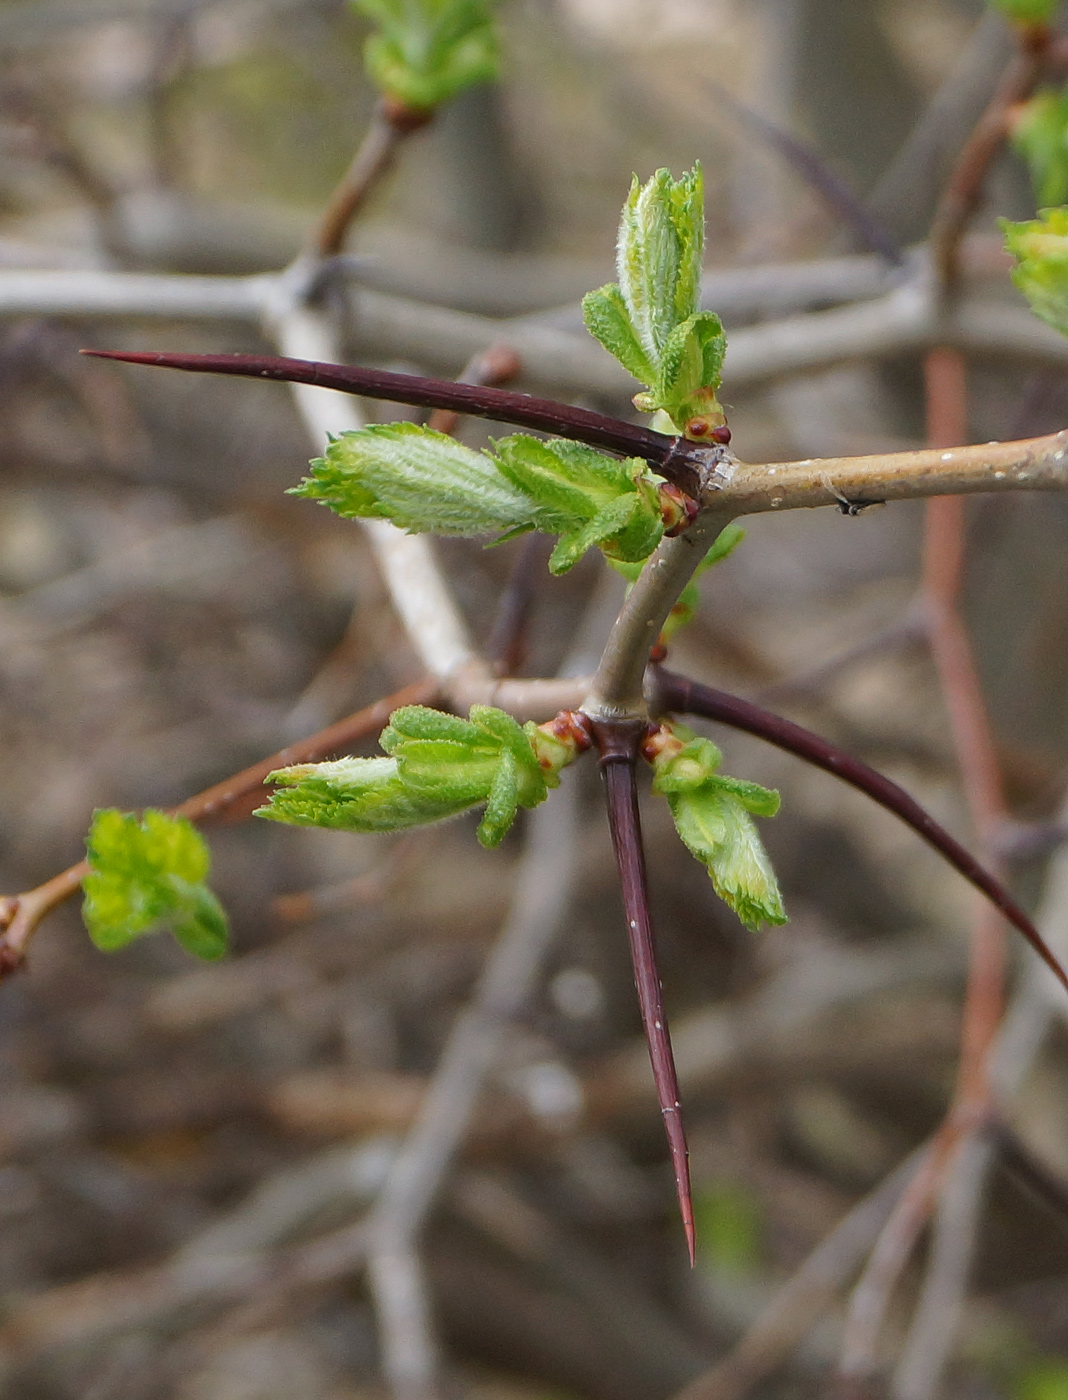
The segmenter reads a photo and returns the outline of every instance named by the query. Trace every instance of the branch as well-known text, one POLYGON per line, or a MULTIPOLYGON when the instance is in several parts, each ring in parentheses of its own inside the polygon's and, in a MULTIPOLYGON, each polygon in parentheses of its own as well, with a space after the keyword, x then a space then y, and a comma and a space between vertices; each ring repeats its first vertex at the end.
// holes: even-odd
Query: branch
POLYGON ((710 543, 729 522, 730 516, 708 510, 679 537, 662 540, 628 594, 610 633, 589 692, 582 704, 582 711, 593 718, 616 719, 645 716, 644 679, 650 653, 671 610, 690 577, 702 561, 710 543))
POLYGON ((369 369, 265 357, 92 351, 83 353, 140 364, 296 382, 434 408, 445 408, 553 433, 650 462, 659 473, 702 504, 731 516, 842 504, 843 499, 860 506, 888 501, 982 492, 1068 489, 1068 430, 1033 439, 952 448, 756 465, 738 462, 727 449, 702 447, 586 410, 512 392, 369 369))

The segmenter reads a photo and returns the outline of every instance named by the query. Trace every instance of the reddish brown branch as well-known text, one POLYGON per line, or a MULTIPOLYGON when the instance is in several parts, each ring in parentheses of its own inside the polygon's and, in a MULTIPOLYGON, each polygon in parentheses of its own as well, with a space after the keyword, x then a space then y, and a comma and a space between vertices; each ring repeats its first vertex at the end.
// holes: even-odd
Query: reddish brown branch
POLYGON ((1020 30, 1020 48, 960 154, 944 189, 934 216, 929 237, 936 274, 945 288, 955 284, 959 268, 959 248, 967 224, 981 197, 987 172, 1006 136, 1011 109, 1030 95, 1041 74, 1052 34, 1045 26, 1036 25, 1020 30))
POLYGON ((696 1242, 685 1132, 681 1112, 678 1083, 658 972, 650 910, 635 777, 638 749, 646 728, 643 721, 597 721, 590 724, 600 753, 600 764, 605 784, 610 826, 620 879, 637 990, 659 1104, 670 1148, 679 1204, 692 1266, 695 1261, 696 1242))

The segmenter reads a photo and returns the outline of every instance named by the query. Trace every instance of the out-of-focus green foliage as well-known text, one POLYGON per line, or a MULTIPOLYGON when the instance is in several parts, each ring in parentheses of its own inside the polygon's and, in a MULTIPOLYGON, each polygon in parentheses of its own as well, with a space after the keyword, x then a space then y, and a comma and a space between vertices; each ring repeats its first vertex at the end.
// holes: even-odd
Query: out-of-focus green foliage
POLYGON ((761 1263, 763 1236, 763 1220, 759 1203, 751 1191, 736 1180, 722 1179, 703 1183, 694 1191, 693 1200, 695 1223, 699 1245, 698 1262, 717 1272, 741 1277, 750 1276, 758 1271, 761 1263))
POLYGON ((1035 313, 1063 334, 1068 334, 1068 208, 1060 207, 1041 211, 1038 219, 1017 223, 1001 220, 1007 251, 1016 259, 1011 275, 1015 284, 1027 299, 1035 313))
POLYGON ((1068 196, 1068 85, 1061 92, 1045 88, 1021 108, 1012 130, 1012 142, 1027 162, 1039 206, 1052 206, 1064 203, 1068 196))
POLYGON ((93 942, 104 951, 116 951, 140 936, 167 926, 186 950, 204 959, 216 959, 224 955, 228 941, 228 919, 217 899, 204 882, 210 870, 210 853, 202 837, 187 820, 150 809, 141 818, 112 809, 96 811, 86 842, 90 872, 84 879, 83 917, 93 942))
POLYGON ((372 80, 386 96, 414 110, 431 110, 472 84, 494 80, 498 70, 498 48, 488 0, 352 0, 353 5, 377 25, 377 32, 368 37, 364 59, 372 80))
POLYGON ((1058 7, 1059 0, 991 0, 992 6, 1012 21, 1042 23, 1051 20, 1058 7))

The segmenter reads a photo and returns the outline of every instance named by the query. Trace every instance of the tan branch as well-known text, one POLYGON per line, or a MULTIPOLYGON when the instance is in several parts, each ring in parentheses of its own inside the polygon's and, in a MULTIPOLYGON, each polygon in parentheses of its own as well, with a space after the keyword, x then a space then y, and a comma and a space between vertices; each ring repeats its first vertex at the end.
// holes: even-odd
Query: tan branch
POLYGON ((729 484, 711 493, 705 502, 733 516, 833 505, 864 506, 883 502, 986 492, 1068 489, 1068 429, 1047 436, 1019 441, 854 457, 823 458, 762 465, 738 463, 729 484))

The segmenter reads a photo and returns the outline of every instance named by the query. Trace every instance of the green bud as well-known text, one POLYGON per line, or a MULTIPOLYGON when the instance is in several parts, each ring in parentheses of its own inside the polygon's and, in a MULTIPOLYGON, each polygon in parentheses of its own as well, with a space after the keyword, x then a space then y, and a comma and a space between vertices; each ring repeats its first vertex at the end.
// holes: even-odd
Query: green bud
POLYGON ((498 49, 487 0, 353 0, 353 4, 377 25, 379 30, 366 41, 365 61, 369 75, 385 95, 415 110, 431 110, 470 85, 496 79, 498 67, 498 49))
POLYGON ((216 959, 224 955, 228 941, 228 922, 225 912, 205 882, 210 869, 210 853, 202 837, 187 820, 150 809, 141 818, 112 809, 96 811, 86 841, 90 873, 83 878, 83 918, 93 943, 105 951, 119 950, 137 937, 167 926, 186 950, 203 959, 216 959))
POLYGON ((680 725, 663 726, 647 743, 644 751, 654 767, 653 789, 667 798, 677 830, 686 847, 705 865, 716 891, 747 928, 756 931, 763 923, 781 924, 787 921, 775 875, 750 814, 773 817, 779 808, 779 794, 757 784, 719 774, 720 750, 707 739, 698 738, 680 725))
POLYGON ((1017 261, 1011 273, 1014 283, 1026 298, 1035 313, 1063 334, 1068 334, 1068 208, 1060 207, 1041 211, 1038 219, 1019 223, 1001 220, 1000 225, 1005 236, 1005 248, 1017 261))

